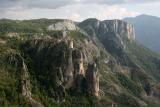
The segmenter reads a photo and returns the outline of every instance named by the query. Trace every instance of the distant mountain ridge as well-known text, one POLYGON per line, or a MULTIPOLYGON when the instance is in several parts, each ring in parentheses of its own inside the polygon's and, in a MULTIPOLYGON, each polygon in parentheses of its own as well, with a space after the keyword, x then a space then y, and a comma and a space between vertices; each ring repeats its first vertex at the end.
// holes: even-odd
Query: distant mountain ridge
POLYGON ((155 16, 146 15, 142 15, 135 17, 131 18, 131 17, 123 19, 129 23, 133 24, 135 28, 136 40, 137 40, 145 46, 152 50, 156 52, 160 52, 160 18, 155 16))

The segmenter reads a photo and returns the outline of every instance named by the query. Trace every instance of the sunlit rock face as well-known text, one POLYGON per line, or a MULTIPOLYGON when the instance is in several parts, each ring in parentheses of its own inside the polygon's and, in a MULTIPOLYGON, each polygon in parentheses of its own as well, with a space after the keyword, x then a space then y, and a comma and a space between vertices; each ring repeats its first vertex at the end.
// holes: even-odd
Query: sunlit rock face
POLYGON ((115 32, 116 33, 122 38, 126 37, 130 40, 135 40, 135 31, 133 25, 129 24, 128 23, 121 20, 108 20, 101 22, 100 28, 103 28, 104 32, 115 32))
POLYGON ((120 20, 108 20, 100 21, 96 19, 88 19, 84 21, 80 23, 79 22, 79 27, 84 29, 90 36, 94 36, 96 35, 101 38, 102 36, 106 36, 110 33, 116 33, 117 35, 118 36, 122 39, 126 38, 130 40, 135 40, 135 30, 133 26, 133 25, 130 24, 124 21, 120 20))
POLYGON ((73 21, 67 20, 65 20, 61 22, 58 22, 49 26, 48 25, 48 30, 56 30, 60 31, 65 30, 78 30, 79 29, 75 24, 73 21))

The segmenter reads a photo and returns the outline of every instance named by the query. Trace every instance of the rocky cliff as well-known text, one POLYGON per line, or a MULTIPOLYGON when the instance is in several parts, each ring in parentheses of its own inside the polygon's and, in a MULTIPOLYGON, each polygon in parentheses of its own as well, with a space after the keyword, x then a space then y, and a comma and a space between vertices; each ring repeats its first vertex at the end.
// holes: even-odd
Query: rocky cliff
POLYGON ((88 67, 86 77, 87 77, 88 89, 89 93, 90 93, 98 97, 99 95, 99 73, 98 68, 96 62, 92 63, 94 64, 89 64, 88 67))
POLYGON ((103 45, 107 51, 111 53, 111 54, 115 56, 119 55, 118 56, 119 63, 124 63, 122 64, 130 63, 130 64, 132 63, 128 58, 125 51, 124 51, 126 48, 126 41, 130 42, 134 42, 135 40, 135 33, 133 25, 129 24, 126 22, 119 20, 108 20, 100 21, 96 19, 88 19, 84 21, 80 23, 79 22, 79 27, 85 30, 89 35, 99 39, 99 40, 103 45))
POLYGON ((64 20, 54 20, 38 19, 40 20, 16 21, 9 21, 9 23, 3 22, 0 26, 4 31, 0 33, 0 59, 0 106, 13 106, 17 107, 21 106, 28 107, 30 106, 35 107, 45 106, 46 107, 58 106, 65 107, 103 107, 115 105, 119 107, 160 107, 159 98, 160 94, 159 85, 159 79, 160 75, 159 71, 160 67, 160 57, 135 41, 134 29, 133 26, 120 20, 110 20, 100 21, 96 19, 88 19, 82 22, 76 23, 72 21, 64 20), (7 26, 7 30, 2 26, 7 26), (10 35, 16 35, 17 36, 7 36, 10 35))
POLYGON ((107 33, 116 33, 117 35, 118 36, 123 39, 126 38, 132 41, 133 40, 135 40, 135 31, 133 25, 130 24, 126 22, 119 20, 110 20, 100 21, 96 19, 88 19, 79 24, 79 26, 86 30, 87 30, 88 33, 93 33, 90 35, 94 36, 92 35, 103 36, 107 36, 107 33))
POLYGON ((60 31, 65 30, 63 31, 68 30, 79 30, 79 29, 75 24, 73 21, 69 20, 63 20, 65 21, 54 23, 56 24, 50 25, 49 25, 47 29, 50 30, 58 30, 60 31))
POLYGON ((135 31, 133 25, 129 24, 126 22, 119 20, 107 20, 105 21, 102 22, 102 25, 99 26, 105 30, 103 31, 110 32, 114 32, 118 34, 121 38, 125 38, 125 37, 132 41, 133 40, 135 40, 135 31))

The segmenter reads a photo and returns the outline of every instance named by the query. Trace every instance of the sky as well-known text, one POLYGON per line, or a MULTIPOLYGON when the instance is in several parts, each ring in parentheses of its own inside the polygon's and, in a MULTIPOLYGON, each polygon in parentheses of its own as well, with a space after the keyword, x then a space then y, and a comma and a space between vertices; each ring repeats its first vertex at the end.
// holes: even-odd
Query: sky
POLYGON ((122 19, 125 17, 134 17, 141 14, 146 14, 160 17, 160 0, 0 0, 0 18, 19 19, 19 20, 28 19, 46 18, 53 19, 57 18, 64 19, 70 19, 76 21, 81 21, 88 18, 96 18, 100 20, 115 19, 122 19))

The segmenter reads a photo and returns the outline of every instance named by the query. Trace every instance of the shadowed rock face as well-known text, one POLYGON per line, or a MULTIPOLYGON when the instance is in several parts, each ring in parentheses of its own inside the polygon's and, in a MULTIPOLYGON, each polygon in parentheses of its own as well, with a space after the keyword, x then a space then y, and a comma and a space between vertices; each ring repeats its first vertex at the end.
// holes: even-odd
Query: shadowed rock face
POLYGON ((84 63, 82 52, 79 50, 75 50, 73 51, 74 65, 74 73, 75 75, 79 74, 84 76, 85 74, 83 63, 84 63))
MULTIPOLYGON (((48 84, 49 82, 50 86, 48 87, 53 87, 52 91, 49 93, 52 93, 51 96, 56 97, 57 101, 63 100, 65 98, 66 90, 73 88, 78 90, 76 91, 83 91, 81 90, 85 88, 83 86, 87 83, 83 81, 85 81, 87 77, 86 78, 86 73, 84 65, 85 62, 86 66, 88 64, 88 60, 85 60, 85 55, 87 55, 88 56, 93 51, 84 51, 83 46, 82 49, 77 49, 75 46, 76 45, 71 39, 67 40, 65 38, 64 42, 63 40, 59 42, 54 42, 50 40, 34 40, 29 42, 25 42, 25 49, 24 47, 25 52, 30 53, 31 58, 33 58, 35 62, 35 64, 38 68, 37 69, 37 78, 42 80, 42 84, 48 84), (39 78, 40 77, 46 75, 48 72, 50 75, 48 78, 48 80, 39 78), (43 69, 38 69, 41 68, 43 69), (58 91, 56 90, 59 89, 58 91), (54 91, 56 92, 51 92, 54 91)), ((97 48, 93 43, 88 43, 88 47, 91 44, 95 46, 97 48)), ((82 46, 84 45, 84 47, 86 45, 84 43, 82 46)), ((92 54, 92 58, 94 55, 95 54, 92 54)), ((97 55, 96 52, 95 55, 97 55)), ((95 49, 94 47, 93 50, 95 49)))
POLYGON ((98 68, 96 63, 92 63, 94 64, 89 64, 88 67, 86 76, 88 87, 88 89, 89 93, 93 95, 98 97, 99 95, 99 75, 98 68))
POLYGON ((72 87, 74 80, 74 72, 73 74, 74 70, 74 66, 73 63, 74 65, 73 60, 73 55, 72 57, 73 51, 73 41, 69 41, 69 51, 68 55, 69 53, 67 68, 65 72, 64 79, 65 84, 64 82, 65 88, 69 89, 68 88, 72 87))
POLYGON ((31 98, 30 85, 30 81, 27 67, 22 56, 19 54, 12 54, 9 58, 9 62, 13 65, 17 67, 17 70, 21 73, 19 74, 20 76, 20 87, 21 93, 22 95, 27 97, 30 98, 31 98))
POLYGON ((24 96, 29 99, 30 106, 33 107, 43 107, 41 103, 38 102, 32 98, 31 87, 30 78, 27 66, 24 61, 23 57, 18 53, 11 53, 11 54, 8 59, 10 64, 11 64, 11 65, 16 67, 19 73, 17 76, 20 76, 20 80, 19 84, 20 82, 19 86, 20 85, 19 89, 20 87, 20 91, 22 95, 23 96, 24 96))

